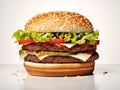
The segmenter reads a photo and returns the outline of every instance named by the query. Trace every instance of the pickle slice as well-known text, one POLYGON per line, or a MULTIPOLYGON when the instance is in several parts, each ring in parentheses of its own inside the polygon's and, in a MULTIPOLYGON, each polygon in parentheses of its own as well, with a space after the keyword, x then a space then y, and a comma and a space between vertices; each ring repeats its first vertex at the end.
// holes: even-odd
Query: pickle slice
POLYGON ((45 51, 43 52, 38 52, 38 54, 51 56, 67 56, 71 55, 71 53, 61 52, 51 52, 47 51, 49 52, 45 51))
POLYGON ((28 51, 23 50, 19 50, 19 55, 23 55, 29 52, 26 52, 28 51))
POLYGON ((19 50, 19 55, 21 56, 29 53, 34 54, 44 55, 53 56, 68 56, 72 54, 73 53, 61 52, 55 52, 45 51, 35 52, 31 52, 24 50, 19 50))

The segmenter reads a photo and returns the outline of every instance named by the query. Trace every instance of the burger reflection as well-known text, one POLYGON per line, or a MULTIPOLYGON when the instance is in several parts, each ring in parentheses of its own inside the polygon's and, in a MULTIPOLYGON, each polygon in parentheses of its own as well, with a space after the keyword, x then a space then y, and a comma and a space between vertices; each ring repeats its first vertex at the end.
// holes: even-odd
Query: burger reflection
POLYGON ((95 89, 94 76, 94 75, 85 76, 81 76, 67 77, 68 76, 62 77, 38 77, 29 75, 25 78, 24 83, 24 90, 93 90, 95 89))

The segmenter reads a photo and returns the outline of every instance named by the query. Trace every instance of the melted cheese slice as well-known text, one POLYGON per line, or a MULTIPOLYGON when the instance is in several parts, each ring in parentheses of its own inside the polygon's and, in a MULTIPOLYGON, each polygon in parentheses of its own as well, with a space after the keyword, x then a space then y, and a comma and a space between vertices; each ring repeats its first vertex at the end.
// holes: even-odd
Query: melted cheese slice
MULTIPOLYGON (((74 55, 68 55, 70 56, 81 60, 85 62, 86 62, 88 58, 91 58, 89 57, 93 54, 83 53, 79 53, 74 55)), ((42 60, 48 56, 49 55, 44 55, 38 58, 40 59, 41 60, 42 60)))
POLYGON ((79 53, 75 55, 68 55, 75 58, 80 59, 85 62, 86 60, 87 62, 88 57, 89 59, 92 54, 84 53, 79 53))
POLYGON ((65 46, 69 48, 70 48, 76 44, 63 43, 64 44, 60 44, 65 46))
POLYGON ((42 60, 48 56, 49 55, 42 55, 44 56, 40 56, 39 59, 42 60))
MULTIPOLYGON (((86 62, 88 58, 90 58, 92 54, 84 53, 79 53, 77 54, 71 55, 67 55, 78 59, 79 59, 85 62, 86 62)), ((38 56, 36 53, 27 53, 21 56, 22 60, 27 54, 30 54, 38 56)), ((43 55, 38 58, 41 60, 42 60, 47 57, 49 56, 47 55, 43 55)))

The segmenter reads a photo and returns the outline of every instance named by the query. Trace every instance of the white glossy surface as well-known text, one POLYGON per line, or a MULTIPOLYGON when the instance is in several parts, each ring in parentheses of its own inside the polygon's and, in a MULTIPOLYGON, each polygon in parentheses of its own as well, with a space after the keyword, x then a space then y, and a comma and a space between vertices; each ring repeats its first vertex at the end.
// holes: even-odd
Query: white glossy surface
POLYGON ((28 75, 23 66, 21 65, 5 65, 1 64, 0 67, 1 72, 0 73, 0 90, 120 90, 120 71, 119 73, 120 66, 119 64, 109 65, 104 64, 104 65, 97 64, 93 75, 86 76, 82 76, 66 77, 39 77, 28 75), (107 71, 109 73, 103 74, 103 73, 107 71))

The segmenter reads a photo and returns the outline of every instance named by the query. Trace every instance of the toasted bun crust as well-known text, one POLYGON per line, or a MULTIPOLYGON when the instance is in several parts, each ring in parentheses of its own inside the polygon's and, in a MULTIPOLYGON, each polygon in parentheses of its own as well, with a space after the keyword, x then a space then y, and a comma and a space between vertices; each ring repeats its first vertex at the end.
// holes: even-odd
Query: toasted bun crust
POLYGON ((93 27, 91 22, 84 16, 80 14, 74 12, 60 11, 53 11, 55 12, 50 12, 39 14, 32 18, 27 22, 25 26, 25 30, 30 30, 38 32, 78 32, 76 33, 83 32, 91 32, 93 31, 93 27))
POLYGON ((76 63, 62 64, 49 64, 35 63, 25 61, 24 64, 24 66, 29 74, 31 75, 38 76, 69 76, 80 75, 84 75, 91 74, 93 72, 95 63, 94 61, 89 62, 85 63, 76 63))

